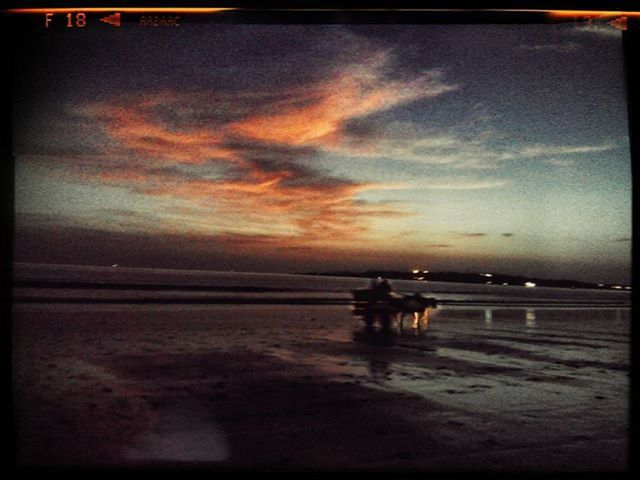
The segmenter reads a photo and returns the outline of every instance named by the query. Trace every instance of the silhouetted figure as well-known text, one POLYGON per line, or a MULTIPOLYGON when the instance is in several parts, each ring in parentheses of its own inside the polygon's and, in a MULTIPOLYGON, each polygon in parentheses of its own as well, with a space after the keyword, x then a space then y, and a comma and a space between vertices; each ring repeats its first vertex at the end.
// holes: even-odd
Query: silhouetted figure
POLYGON ((392 289, 390 284, 387 279, 379 277, 372 280, 370 286, 371 290, 372 290, 383 295, 390 293, 392 289))
POLYGON ((413 324, 413 329, 421 329, 423 325, 428 328, 428 312, 429 308, 435 308, 437 305, 435 298, 421 296, 420 292, 416 292, 411 295, 406 295, 402 298, 398 300, 394 300, 394 304, 399 320, 401 330, 403 325, 404 316, 411 313, 414 319, 413 324))
POLYGON ((382 333, 389 333, 395 319, 400 315, 400 327, 402 328, 403 315, 410 314, 414 315, 414 328, 420 328, 424 319, 428 324, 427 309, 436 306, 436 298, 426 298, 417 292, 412 295, 404 295, 393 290, 388 280, 380 277, 371 280, 369 288, 365 289, 357 289, 352 291, 354 298, 353 311, 354 315, 363 317, 368 330, 372 329, 376 319, 380 324, 382 333))

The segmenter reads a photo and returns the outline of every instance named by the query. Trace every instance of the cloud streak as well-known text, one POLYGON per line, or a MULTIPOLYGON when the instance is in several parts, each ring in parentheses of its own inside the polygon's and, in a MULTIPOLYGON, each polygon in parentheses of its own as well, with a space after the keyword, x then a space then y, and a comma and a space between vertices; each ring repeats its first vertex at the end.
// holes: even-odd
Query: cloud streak
POLYGON ((425 98, 433 97, 455 90, 456 86, 444 84, 441 80, 439 71, 428 71, 408 79, 389 79, 386 72, 390 57, 385 53, 379 53, 366 63, 352 66, 335 73, 332 77, 301 93, 312 100, 308 104, 279 111, 270 115, 256 115, 231 124, 229 128, 244 137, 260 140, 291 145, 317 145, 330 148, 340 144, 342 132, 347 121, 385 111, 406 103, 425 98))
POLYGON ((462 178, 458 179, 436 179, 423 185, 422 188, 433 190, 472 190, 491 189, 501 187, 507 184, 507 181, 501 180, 492 180, 488 179, 484 180, 480 179, 467 179, 462 178))
POLYGON ((514 145, 504 141, 494 130, 477 126, 477 119, 470 119, 456 128, 445 131, 439 131, 409 122, 391 122, 380 124, 365 118, 348 122, 343 130, 341 142, 334 146, 335 151, 342 155, 349 157, 380 159, 449 168, 453 171, 469 170, 484 171, 500 169, 506 162, 531 159, 537 159, 558 165, 568 165, 581 156, 614 150, 617 146, 611 143, 591 145, 552 145, 548 144, 514 145))
POLYGON ((315 167, 314 160, 323 151, 336 149, 343 141, 345 126, 349 121, 385 111, 410 102, 440 95, 456 88, 442 82, 438 71, 422 72, 412 77, 394 78, 390 70, 390 52, 378 51, 369 56, 367 60, 335 68, 329 76, 284 92, 238 94, 238 101, 232 101, 223 93, 210 92, 182 93, 167 91, 128 96, 124 102, 96 103, 74 109, 74 113, 103 131, 108 140, 102 155, 127 156, 130 161, 115 168, 102 164, 84 174, 87 179, 118 185, 143 195, 177 199, 191 205, 194 211, 202 212, 202 206, 209 209, 210 230, 217 235, 275 233, 290 245, 300 242, 338 242, 366 237, 370 219, 399 217, 408 214, 390 203, 365 201, 358 197, 364 191, 395 187, 378 182, 365 182, 336 177, 315 167), (241 226, 235 231, 228 229, 233 218, 241 226))
POLYGON ((471 238, 478 238, 485 237, 489 234, 482 232, 456 232, 457 235, 462 237, 471 238))

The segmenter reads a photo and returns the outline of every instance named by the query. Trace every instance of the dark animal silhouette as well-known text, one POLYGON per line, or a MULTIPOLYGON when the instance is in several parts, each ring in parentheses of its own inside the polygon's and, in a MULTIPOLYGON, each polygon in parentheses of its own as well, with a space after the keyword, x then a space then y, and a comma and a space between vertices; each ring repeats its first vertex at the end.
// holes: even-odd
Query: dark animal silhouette
POLYGON ((399 319, 401 329, 405 314, 413 314, 415 327, 419 326, 421 321, 425 319, 427 310, 437 305, 436 299, 431 297, 424 297, 418 293, 411 295, 403 295, 391 290, 390 285, 383 279, 374 279, 369 289, 358 289, 353 291, 354 300, 353 309, 354 315, 360 316, 364 319, 367 326, 371 327, 377 318, 384 330, 389 330, 393 319, 399 319))
POLYGON ((438 305, 436 299, 431 297, 424 297, 418 293, 411 295, 405 295, 401 298, 392 300, 391 303, 396 312, 396 316, 399 320, 400 326, 402 329, 404 317, 408 314, 412 314, 414 319, 414 327, 419 326, 421 321, 427 318, 427 312, 429 308, 434 308, 438 305))

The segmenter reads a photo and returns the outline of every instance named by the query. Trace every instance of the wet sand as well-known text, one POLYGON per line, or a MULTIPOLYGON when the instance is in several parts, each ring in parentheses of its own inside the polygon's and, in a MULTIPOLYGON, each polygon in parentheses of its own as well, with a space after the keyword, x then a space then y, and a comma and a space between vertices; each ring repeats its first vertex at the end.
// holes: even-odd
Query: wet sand
POLYGON ((345 306, 184 305, 140 306, 114 305, 23 305, 15 306, 13 318, 13 368, 19 460, 24 465, 118 466, 159 468, 377 470, 617 471, 626 469, 629 389, 629 310, 530 310, 438 309, 427 326, 417 331, 407 319, 401 332, 396 324, 391 339, 365 330, 345 306))

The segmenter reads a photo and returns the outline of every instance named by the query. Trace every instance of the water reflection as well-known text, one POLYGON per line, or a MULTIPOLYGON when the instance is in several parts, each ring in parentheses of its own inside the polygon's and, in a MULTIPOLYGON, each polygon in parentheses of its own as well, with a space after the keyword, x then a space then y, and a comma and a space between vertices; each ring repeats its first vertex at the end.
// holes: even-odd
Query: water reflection
POLYGON ((399 323, 399 331, 402 333, 406 332, 417 336, 421 335, 428 329, 429 325, 429 309, 427 309, 423 312, 413 312, 413 318, 410 330, 409 329, 405 330, 404 325, 403 319, 401 316, 399 323))
POLYGON ((491 328, 493 324, 493 314, 492 309, 485 309, 484 313, 484 317, 485 323, 486 328, 491 328))
POLYGON ((381 383, 389 381, 391 376, 391 370, 389 362, 380 359, 368 358, 368 365, 369 373, 373 382, 377 383, 381 383))
POLYGON ((526 309, 525 314, 525 325, 527 329, 534 329, 536 326, 536 317, 535 310, 533 309, 526 309))
POLYGON ((391 346, 396 335, 393 331, 382 329, 377 329, 372 326, 365 326, 360 329, 354 331, 352 336, 355 343, 363 343, 371 345, 386 346, 391 346))
POLYGON ((390 320, 388 325, 378 325, 374 323, 368 323, 359 330, 355 331, 353 336, 355 341, 362 341, 373 344, 388 344, 396 335, 409 335, 418 336, 425 335, 429 328, 430 320, 430 313, 428 309, 423 313, 412 313, 409 319, 399 316, 390 320))
MULTIPOLYGON (((390 380, 391 372, 390 363, 383 358, 379 349, 364 349, 360 354, 363 354, 367 362, 368 371, 372 381, 376 383, 383 383, 390 380)), ((354 342, 368 345, 381 346, 391 346, 396 335, 388 330, 376 329, 370 326, 366 326, 353 332, 353 338, 354 342)))

